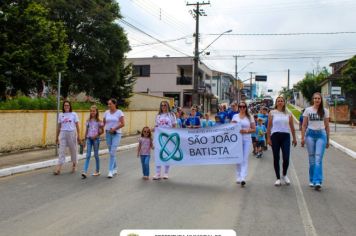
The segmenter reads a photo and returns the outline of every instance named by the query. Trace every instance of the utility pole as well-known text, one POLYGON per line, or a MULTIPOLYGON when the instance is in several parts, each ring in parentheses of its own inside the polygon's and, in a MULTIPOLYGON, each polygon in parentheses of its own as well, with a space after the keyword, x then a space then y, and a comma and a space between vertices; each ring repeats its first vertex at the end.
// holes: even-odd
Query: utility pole
POLYGON ((207 2, 202 1, 204 2, 188 3, 185 5, 190 6, 196 6, 196 10, 193 10, 195 14, 194 14, 196 22, 195 39, 194 61, 194 68, 193 85, 193 89, 194 91, 192 97, 193 105, 198 105, 199 103, 198 85, 199 85, 199 35, 199 16, 206 16, 205 12, 200 9, 200 6, 205 5, 209 5, 211 1, 207 2))
POLYGON ((250 74, 250 99, 252 100, 253 99, 252 90, 252 75, 255 73, 253 72, 249 72, 250 74))
POLYGON ((288 69, 287 78, 287 82, 288 80, 287 85, 287 89, 289 92, 290 84, 290 69, 288 69))
POLYGON ((238 80, 237 64, 237 57, 239 56, 235 55, 233 56, 235 59, 235 78, 237 82, 237 101, 239 104, 240 100, 240 84, 238 80))

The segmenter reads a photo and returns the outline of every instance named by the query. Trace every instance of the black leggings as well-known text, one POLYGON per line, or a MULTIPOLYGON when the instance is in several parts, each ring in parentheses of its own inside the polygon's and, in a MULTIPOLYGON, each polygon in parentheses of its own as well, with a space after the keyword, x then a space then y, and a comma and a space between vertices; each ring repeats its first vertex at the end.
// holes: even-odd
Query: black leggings
POLYGON ((272 147, 274 162, 274 167, 277 179, 280 179, 280 163, 279 165, 280 157, 280 149, 282 150, 283 166, 283 176, 286 176, 289 164, 290 152, 290 134, 288 133, 277 132, 272 134, 271 139, 272 143, 272 147))

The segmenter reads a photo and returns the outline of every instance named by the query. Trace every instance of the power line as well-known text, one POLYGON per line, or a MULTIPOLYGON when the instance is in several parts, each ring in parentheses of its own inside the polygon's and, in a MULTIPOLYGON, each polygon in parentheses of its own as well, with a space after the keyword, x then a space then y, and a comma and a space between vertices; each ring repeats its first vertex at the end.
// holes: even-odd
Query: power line
MULTIPOLYGON (((329 35, 348 34, 356 34, 356 31, 343 31, 339 32, 304 32, 286 33, 232 33, 227 35, 234 36, 290 36, 309 35, 329 35)), ((209 35, 218 35, 220 34, 213 33, 211 34, 206 34, 209 35)))
POLYGON ((120 19, 121 22, 134 29, 146 35, 151 38, 168 47, 186 56, 190 57, 192 56, 175 48, 159 39, 147 33, 141 29, 137 27, 123 19, 120 19))

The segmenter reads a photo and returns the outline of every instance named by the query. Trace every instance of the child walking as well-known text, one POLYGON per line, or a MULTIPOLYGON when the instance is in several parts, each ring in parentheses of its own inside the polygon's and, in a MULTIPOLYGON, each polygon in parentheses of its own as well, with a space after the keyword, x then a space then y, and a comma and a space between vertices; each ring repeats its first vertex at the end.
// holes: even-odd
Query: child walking
POLYGON ((82 175, 81 175, 83 179, 87 178, 87 173, 89 165, 91 155, 92 147, 94 150, 94 155, 96 163, 96 167, 95 172, 91 175, 95 176, 99 176, 100 174, 100 165, 99 154, 100 136, 103 132, 103 124, 101 120, 99 118, 99 114, 98 109, 94 104, 90 109, 90 116, 86 123, 85 140, 84 145, 87 145, 87 150, 85 163, 83 168, 82 175))
POLYGON ((146 126, 142 129, 141 136, 139 139, 139 144, 137 152, 137 157, 141 157, 141 162, 143 174, 143 179, 145 180, 149 180, 149 175, 150 167, 149 169, 150 155, 150 150, 153 149, 153 145, 152 136, 150 128, 146 126))
POLYGON ((265 145, 266 139, 265 141, 266 128, 263 123, 264 121, 264 119, 262 118, 258 118, 257 121, 258 123, 256 127, 257 146, 257 158, 262 158, 263 152, 263 148, 265 145))

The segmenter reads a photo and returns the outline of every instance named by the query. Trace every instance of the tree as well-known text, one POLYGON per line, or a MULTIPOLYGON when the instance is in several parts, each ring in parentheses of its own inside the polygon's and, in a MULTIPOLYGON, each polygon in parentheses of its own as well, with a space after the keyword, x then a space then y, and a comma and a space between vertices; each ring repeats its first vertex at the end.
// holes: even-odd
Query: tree
POLYGON ((64 70, 68 54, 68 46, 65 44, 66 34, 62 23, 49 20, 48 12, 46 8, 39 4, 24 0, 24 1, 9 0, 0 3, 0 7, 1 11, 0 16, 0 37, 1 41, 0 50, 0 87, 2 96, 7 88, 11 88, 11 96, 20 91, 26 95, 33 93, 40 94, 43 87, 43 81, 49 83, 56 79, 57 70, 64 70))
POLYGON ((312 73, 307 72, 305 75, 304 79, 300 81, 296 84, 295 88, 299 90, 309 103, 311 103, 312 95, 316 92, 320 92, 321 88, 320 83, 330 75, 330 74, 325 67, 316 75, 312 73))
POLYGON ((349 60, 346 66, 342 71, 342 77, 340 80, 340 84, 342 88, 343 91, 352 93, 356 93, 356 54, 354 57, 349 60))
POLYGON ((46 4, 51 10, 51 14, 55 20, 64 22, 68 36, 68 43, 70 51, 67 63, 68 69, 63 76, 62 93, 65 97, 71 92, 80 92, 84 91, 88 94, 96 97, 103 101, 112 96, 116 95, 123 99, 130 94, 133 87, 127 86, 132 89, 126 94, 121 92, 120 88, 126 86, 123 70, 125 61, 124 56, 130 49, 128 40, 123 30, 115 21, 121 18, 118 2, 111 0, 98 0, 94 1, 80 0, 75 1, 67 0, 37 0, 46 4))

